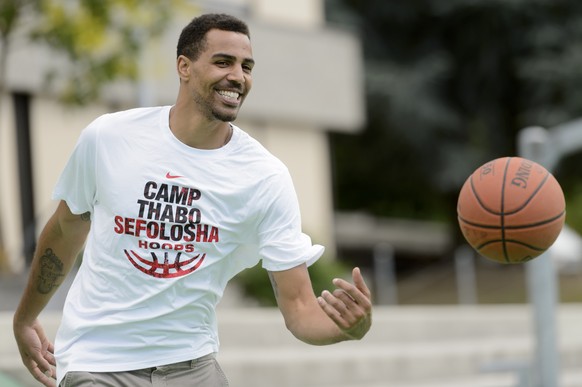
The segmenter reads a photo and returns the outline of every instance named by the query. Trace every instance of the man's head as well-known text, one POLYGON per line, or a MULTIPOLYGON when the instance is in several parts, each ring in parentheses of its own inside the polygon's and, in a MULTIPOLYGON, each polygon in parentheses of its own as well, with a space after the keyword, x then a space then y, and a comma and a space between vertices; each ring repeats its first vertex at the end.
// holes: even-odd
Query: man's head
POLYGON ((209 120, 232 121, 236 119, 239 110, 244 100, 252 87, 252 70, 254 65, 248 27, 245 23, 229 15, 217 14, 209 14, 194 18, 189 25, 185 27, 180 37, 178 45, 177 70, 180 77, 180 91, 179 99, 187 103, 192 103, 192 112, 197 112, 209 120))
POLYGON ((246 35, 250 40, 250 33, 247 24, 239 19, 226 14, 206 14, 195 18, 183 29, 178 41, 177 48, 177 57, 184 55, 193 61, 197 60, 201 52, 204 51, 206 43, 206 35, 210 30, 215 29, 239 33, 246 35))

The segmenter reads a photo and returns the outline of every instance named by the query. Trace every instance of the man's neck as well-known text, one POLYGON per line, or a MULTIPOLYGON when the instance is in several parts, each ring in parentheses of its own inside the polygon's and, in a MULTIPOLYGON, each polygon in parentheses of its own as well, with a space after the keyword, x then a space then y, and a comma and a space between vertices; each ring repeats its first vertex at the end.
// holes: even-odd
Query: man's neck
POLYGON ((217 149, 222 147, 229 141, 232 134, 232 128, 230 123, 218 120, 214 120, 210 121, 192 114, 184 114, 184 110, 177 105, 171 108, 170 112, 169 123, 170 129, 176 138, 188 146, 199 149, 217 149))

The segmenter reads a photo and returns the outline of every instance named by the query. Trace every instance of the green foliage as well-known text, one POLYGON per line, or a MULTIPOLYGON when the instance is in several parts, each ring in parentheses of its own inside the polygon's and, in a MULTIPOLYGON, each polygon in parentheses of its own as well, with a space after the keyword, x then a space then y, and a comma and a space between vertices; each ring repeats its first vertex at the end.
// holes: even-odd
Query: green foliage
MULTIPOLYGON (((75 0, 71 1, 47 0, 3 0, 0 4, 0 35, 7 43, 19 24, 27 33, 30 39, 47 45, 57 52, 63 54, 70 61, 71 65, 54 68, 47 75, 48 86, 64 85, 59 91, 66 103, 85 104, 97 98, 103 86, 117 80, 135 81, 137 79, 141 48, 150 39, 161 33, 173 15, 181 9, 187 8, 185 0, 75 0)), ((0 61, 5 59, 8 52, 0 52, 0 61)), ((189 11, 194 13, 194 8, 190 6, 189 11)), ((0 84, 3 77, 0 73, 0 84)))
POLYGON ((573 229, 582 235, 582 181, 580 178, 580 166, 582 162, 582 152, 564 158, 559 164, 553 174, 560 183, 564 192, 566 203, 566 223, 573 229))
POLYGON ((237 275, 234 280, 241 286, 245 295, 246 296, 257 301, 261 306, 275 306, 276 302, 267 272, 259 264, 251 268, 245 270, 237 275))
POLYGON ((161 32, 171 15, 172 7, 167 1, 137 0, 82 0, 64 3, 51 0, 42 0, 38 11, 42 17, 32 35, 35 40, 42 41, 66 55, 74 64, 73 68, 53 69, 49 75, 51 81, 66 79, 66 85, 62 92, 64 99, 68 102, 80 104, 96 99, 102 86, 115 80, 123 79, 133 81, 137 79, 139 54, 140 48, 147 39, 161 32))
POLYGON ((0 38, 5 39, 13 29, 18 20, 21 10, 23 6, 22 2, 2 1, 0 4, 0 38))
POLYGON ((566 207, 567 215, 566 220, 569 226, 580 234, 582 235, 582 216, 578 215, 582 213, 582 182, 580 182, 572 188, 568 193, 566 200, 566 207))
MULTIPOLYGON (((242 272, 235 277, 235 281, 241 285, 246 296, 257 301, 263 306, 277 306, 276 301, 267 271, 259 264, 242 272)), ((315 294, 318 295, 324 290, 332 290, 333 286, 331 281, 335 278, 343 278, 349 275, 349 268, 337 261, 333 261, 329 259, 322 258, 309 267, 310 276, 315 294)))

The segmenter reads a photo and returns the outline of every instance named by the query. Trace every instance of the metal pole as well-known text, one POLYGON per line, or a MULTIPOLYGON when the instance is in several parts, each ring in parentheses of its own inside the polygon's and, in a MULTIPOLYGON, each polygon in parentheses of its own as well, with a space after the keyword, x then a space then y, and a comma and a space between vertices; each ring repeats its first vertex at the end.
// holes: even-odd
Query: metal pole
POLYGON ((534 387, 559 387, 559 352, 557 346, 557 331, 555 314, 557 301, 557 283, 555 270, 549 253, 545 253, 526 264, 529 297, 532 303, 535 322, 536 347, 533 370, 534 387))
POLYGON ((398 296, 394 257, 394 251, 391 245, 382 243, 375 246, 373 254, 374 264, 374 278, 376 293, 376 302, 380 305, 396 305, 398 302, 398 296))
MULTIPOLYGON (((535 387, 559 387, 559 353, 557 346, 556 307, 558 301, 557 274, 552 262, 550 254, 547 252, 526 264, 529 297, 533 308, 534 320, 534 327, 536 342, 533 369, 533 382, 535 387)), ((551 172, 551 162, 554 160, 547 160, 550 154, 548 133, 545 129, 538 127, 532 127, 522 130, 518 138, 519 146, 519 152, 522 157, 538 162, 551 172)))
POLYGON ((474 305, 478 303, 477 288, 477 284, 475 270, 474 250, 469 245, 462 245, 456 249, 454 254, 455 260, 455 266, 457 286, 458 300, 459 304, 464 305, 474 305))

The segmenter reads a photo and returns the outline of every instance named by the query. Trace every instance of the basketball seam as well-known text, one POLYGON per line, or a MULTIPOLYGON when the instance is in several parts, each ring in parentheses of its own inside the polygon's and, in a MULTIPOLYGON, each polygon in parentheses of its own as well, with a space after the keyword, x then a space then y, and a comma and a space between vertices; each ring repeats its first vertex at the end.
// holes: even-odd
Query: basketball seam
POLYGON ((548 172, 538 186, 530 196, 523 204, 523 205, 513 211, 506 213, 506 215, 511 215, 520 211, 524 209, 532 200, 539 192, 543 186, 544 186, 548 179, 550 175, 549 172, 548 172))
POLYGON ((501 190, 500 216, 500 220, 502 244, 502 249, 505 260, 509 263, 510 261, 506 243, 505 234, 505 217, 504 213, 505 205, 505 185, 507 176, 507 172, 512 158, 508 158, 505 167, 503 175, 501 190))
MULTIPOLYGON (((480 206, 487 212, 491 214, 500 216, 504 215, 511 215, 520 211, 524 209, 540 191, 550 177, 550 173, 548 171, 543 179, 534 191, 522 205, 516 209, 506 213, 502 210, 500 211, 496 211, 486 205, 481 198, 476 189, 473 182, 473 176, 471 176, 470 183, 471 191, 475 197, 480 206)), ((511 158, 508 158, 508 164, 506 165, 506 169, 504 173, 502 190, 501 194, 504 195, 506 176, 507 171, 511 158)), ((504 196, 502 196, 502 209, 503 205, 504 196)))
MULTIPOLYGON (((565 211, 562 211, 561 213, 553 217, 539 222, 516 225, 505 226, 505 229, 512 230, 534 227, 550 223, 560 218, 565 215, 565 211)), ((459 216, 459 219, 468 225, 488 229, 501 229, 501 226, 482 224, 470 221, 463 218, 459 216)))
POLYGON ((533 250, 540 251, 544 251, 547 249, 545 248, 537 247, 523 242, 518 240, 510 239, 497 239, 495 240, 490 240, 478 246, 477 245, 477 250, 480 250, 489 244, 501 242, 506 243, 506 242, 520 245, 525 246, 533 250))
POLYGON ((481 198, 476 189, 474 185, 473 179, 474 175, 471 175, 470 179, 470 183, 471 191, 479 204, 481 208, 482 208, 486 211, 494 215, 498 215, 500 214, 496 211, 495 211, 487 206, 485 204, 481 199, 481 198))

